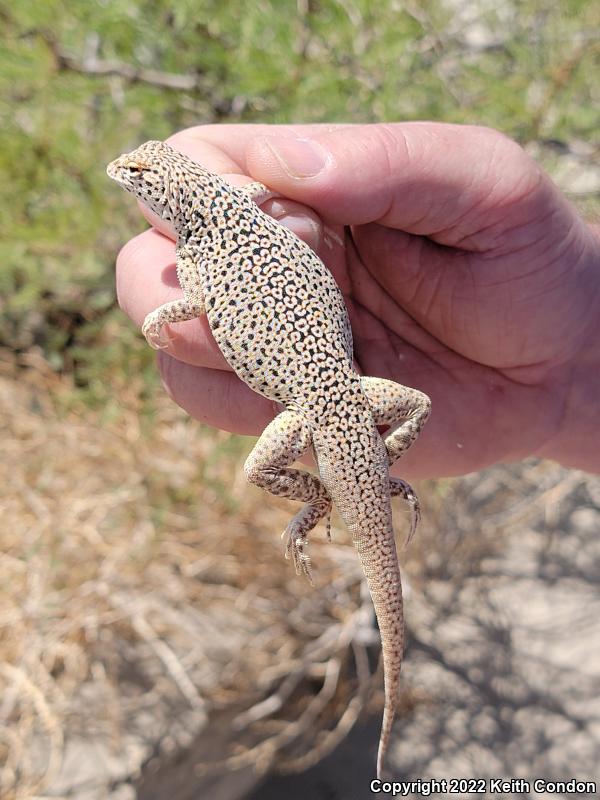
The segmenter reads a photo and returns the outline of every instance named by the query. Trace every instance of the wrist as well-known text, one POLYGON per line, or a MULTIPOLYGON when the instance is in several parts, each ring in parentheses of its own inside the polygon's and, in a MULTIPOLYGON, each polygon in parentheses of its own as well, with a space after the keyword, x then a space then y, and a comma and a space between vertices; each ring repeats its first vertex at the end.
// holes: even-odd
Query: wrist
POLYGON ((586 343, 570 363, 565 365, 554 374, 549 391, 562 409, 557 416, 554 429, 543 446, 534 455, 555 460, 566 466, 600 473, 600 228, 590 228, 589 266, 586 271, 586 287, 592 299, 590 306, 590 317, 592 321, 586 343))

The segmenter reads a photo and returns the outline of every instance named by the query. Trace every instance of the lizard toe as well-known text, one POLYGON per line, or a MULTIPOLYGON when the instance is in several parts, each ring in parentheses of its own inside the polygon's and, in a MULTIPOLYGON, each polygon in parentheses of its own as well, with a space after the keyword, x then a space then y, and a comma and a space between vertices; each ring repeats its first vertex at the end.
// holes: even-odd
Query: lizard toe
POLYGON ((142 326, 142 332, 148 343, 153 349, 157 350, 166 349, 173 340, 166 331, 166 326, 162 323, 158 323, 150 321, 142 326))
POLYGON ((296 526, 293 520, 283 534, 287 535, 287 539, 285 553, 285 558, 292 560, 297 575, 304 575, 312 585, 313 583, 311 568, 311 561, 310 557, 305 550, 308 540, 306 533, 296 526))

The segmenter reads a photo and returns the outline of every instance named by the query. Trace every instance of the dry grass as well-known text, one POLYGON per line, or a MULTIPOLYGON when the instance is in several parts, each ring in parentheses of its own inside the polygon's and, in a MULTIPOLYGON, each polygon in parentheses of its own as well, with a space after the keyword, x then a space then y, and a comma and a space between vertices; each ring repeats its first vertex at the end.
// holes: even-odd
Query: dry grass
MULTIPOLYGON (((374 666, 378 642, 372 610, 347 532, 334 525, 334 544, 326 544, 324 530, 318 530, 310 549, 316 566, 314 590, 282 560, 283 545, 278 536, 290 517, 290 507, 246 486, 241 467, 251 443, 209 430, 186 418, 166 397, 154 399, 151 420, 140 405, 140 386, 119 390, 121 409, 110 417, 73 404, 73 390, 31 355, 26 370, 7 355, 0 363, 0 408, 4 458, 0 466, 0 761, 0 795, 8 800, 43 797, 47 787, 54 789, 69 742, 97 741, 121 759, 121 775, 131 774, 162 747, 185 748, 208 722, 225 747, 221 770, 253 764, 260 772, 276 764, 280 771, 302 770, 319 759, 344 737, 370 699, 381 705, 381 679, 374 666), (215 730, 212 717, 225 709, 232 721, 225 732, 215 730), (122 756, 132 738, 138 744, 135 756, 122 756)), ((403 557, 407 587, 420 592, 441 581, 456 585, 479 571, 482 560, 503 548, 506 532, 554 511, 582 478, 541 463, 419 487, 426 513, 420 534, 403 557)), ((407 690, 403 699, 408 706, 417 701, 407 690)))
MULTIPOLYGON (((247 488, 241 469, 247 446, 227 435, 208 431, 183 416, 166 398, 157 401, 156 424, 143 423, 134 387, 116 419, 103 419, 100 413, 69 407, 70 389, 40 363, 23 372, 7 357, 0 376, 0 404, 4 457, 0 470, 2 529, 0 536, 0 751, 2 797, 11 798, 40 797, 59 772, 66 738, 77 734, 101 739, 117 751, 140 710, 152 710, 168 697, 171 711, 188 709, 196 732, 215 708, 237 707, 233 737, 239 742, 226 761, 231 768, 251 762, 266 770, 275 754, 283 750, 282 768, 299 769, 335 745, 355 720, 369 695, 372 668, 366 646, 376 641, 370 604, 363 590, 357 562, 345 532, 334 530, 335 544, 324 547, 322 530, 311 547, 316 567, 314 590, 282 560, 283 545, 278 536, 290 516, 286 503, 265 502, 262 493, 247 488)), ((171 732, 168 719, 154 730, 156 738, 171 732)))

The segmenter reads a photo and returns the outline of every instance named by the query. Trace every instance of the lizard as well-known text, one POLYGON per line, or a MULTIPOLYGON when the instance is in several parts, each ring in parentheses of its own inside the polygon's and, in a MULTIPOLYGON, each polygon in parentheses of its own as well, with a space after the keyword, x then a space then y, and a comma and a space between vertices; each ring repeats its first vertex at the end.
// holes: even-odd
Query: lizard
POLYGON ((150 141, 110 162, 106 173, 172 227, 176 234, 176 272, 184 295, 147 314, 141 331, 154 348, 166 347, 165 326, 206 315, 212 335, 229 366, 250 388, 284 408, 265 428, 243 466, 248 481, 276 495, 304 503, 287 527, 286 557, 292 558, 296 571, 312 581, 307 545, 310 532, 323 517, 328 521, 333 503, 350 532, 371 594, 381 637, 384 673, 384 708, 376 765, 377 777, 381 777, 397 705, 404 637, 402 588, 392 520, 391 497, 400 495, 411 506, 410 541, 420 518, 419 500, 407 481, 390 476, 389 468, 416 439, 430 412, 430 401, 426 394, 387 379, 360 375, 354 367, 352 334, 346 304, 332 274, 314 251, 295 234, 262 211, 258 204, 274 193, 258 182, 236 188, 163 141, 150 141), (311 449, 318 469, 318 476, 291 466, 311 449), (392 426, 383 438, 377 426, 392 426))

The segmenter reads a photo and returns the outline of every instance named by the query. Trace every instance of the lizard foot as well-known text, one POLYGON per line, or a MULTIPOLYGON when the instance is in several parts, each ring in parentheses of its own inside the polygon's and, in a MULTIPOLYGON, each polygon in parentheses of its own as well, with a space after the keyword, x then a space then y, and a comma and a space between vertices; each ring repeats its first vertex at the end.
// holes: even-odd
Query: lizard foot
POLYGON ((292 558, 295 569, 297 575, 304 574, 311 585, 313 585, 311 566, 311 560, 305 549, 308 543, 308 537, 306 532, 297 520, 293 519, 281 536, 287 536, 287 540, 285 554, 286 559, 292 558))
POLYGON ((390 478, 390 490, 391 496, 400 496, 409 503, 411 514, 411 519, 409 532, 405 541, 405 547, 409 544, 413 537, 420 520, 421 515, 420 508, 420 504, 417 496, 411 486, 406 482, 398 478, 390 478))
POLYGON ((149 314, 144 321, 142 328, 142 333, 151 347, 157 350, 162 349, 166 349, 173 340, 165 331, 165 323, 152 319, 152 314, 149 314))

